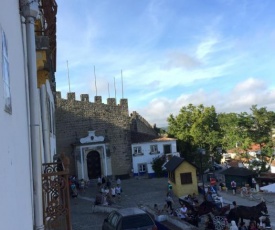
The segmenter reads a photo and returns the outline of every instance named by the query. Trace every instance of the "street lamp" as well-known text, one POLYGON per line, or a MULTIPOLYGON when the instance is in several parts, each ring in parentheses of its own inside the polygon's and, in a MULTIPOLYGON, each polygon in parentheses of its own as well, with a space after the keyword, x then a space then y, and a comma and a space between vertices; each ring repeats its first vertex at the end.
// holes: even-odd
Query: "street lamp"
POLYGON ((203 186, 203 195, 205 195, 205 189, 204 180, 203 176, 204 174, 202 170, 202 155, 205 155, 205 150, 201 148, 200 149, 199 147, 198 152, 200 156, 200 171, 201 179, 203 186))

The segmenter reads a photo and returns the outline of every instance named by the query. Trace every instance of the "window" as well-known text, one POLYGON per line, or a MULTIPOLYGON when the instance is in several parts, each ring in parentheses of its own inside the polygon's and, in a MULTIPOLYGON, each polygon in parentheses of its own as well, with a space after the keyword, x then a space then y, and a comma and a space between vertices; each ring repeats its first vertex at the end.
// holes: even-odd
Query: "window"
POLYGON ((115 213, 116 212, 112 212, 112 214, 111 212, 107 218, 109 223, 111 223, 113 217, 115 213))
POLYGON ((140 173, 148 171, 147 170, 146 163, 142 163, 144 164, 139 164, 138 167, 140 173))
POLYGON ((116 213, 112 216, 111 223, 110 224, 115 227, 116 227, 119 219, 119 215, 116 213))
POLYGON ((11 98, 10 85, 10 74, 9 70, 8 51, 8 47, 6 37, 4 32, 3 29, 1 33, 2 41, 2 73, 3 81, 5 106, 4 110, 9 113, 11 114, 12 112, 11 98))
POLYGON ((171 145, 163 145, 164 153, 165 154, 172 153, 171 149, 171 145))
POLYGON ((153 154, 157 154, 158 152, 158 146, 156 145, 150 145, 150 153, 153 154))
POLYGON ((133 155, 143 155, 142 151, 141 150, 141 146, 136 146, 138 147, 134 147, 133 150, 133 155))
POLYGON ((148 214, 140 214, 136 215, 128 216, 122 219, 122 229, 144 229, 143 226, 149 226, 154 225, 153 221, 152 220, 148 214))
POLYGON ((181 180, 181 184, 192 184, 192 173, 181 173, 180 176, 181 180))

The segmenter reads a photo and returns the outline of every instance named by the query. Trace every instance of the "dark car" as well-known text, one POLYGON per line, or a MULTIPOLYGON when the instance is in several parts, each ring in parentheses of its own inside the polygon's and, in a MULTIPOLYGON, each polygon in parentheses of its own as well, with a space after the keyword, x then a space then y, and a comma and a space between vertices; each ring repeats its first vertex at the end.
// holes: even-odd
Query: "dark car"
POLYGON ((104 221, 103 223, 102 230, 136 230, 134 229, 143 230, 157 230, 157 227, 154 221, 150 216, 149 214, 142 210, 134 207, 135 208, 129 208, 119 209, 111 212, 104 221))

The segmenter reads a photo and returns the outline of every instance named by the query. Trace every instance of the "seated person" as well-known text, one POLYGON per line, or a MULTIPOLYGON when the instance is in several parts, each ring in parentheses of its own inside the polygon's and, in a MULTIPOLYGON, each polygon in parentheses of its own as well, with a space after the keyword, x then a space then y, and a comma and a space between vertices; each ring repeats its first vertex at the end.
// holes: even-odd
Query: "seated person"
POLYGON ((209 191, 208 190, 206 197, 206 199, 207 201, 212 203, 215 204, 216 208, 219 209, 221 208, 221 203, 220 202, 216 202, 213 197, 211 192, 209 191))
POLYGON ((180 219, 185 220, 183 219, 187 219, 187 210, 188 212, 187 208, 183 202, 181 205, 181 207, 179 213, 179 215, 180 219))
POLYGON ((192 205, 193 204, 193 200, 190 194, 188 196, 184 198, 185 200, 186 201, 192 205))
POLYGON ((194 200, 193 205, 195 211, 198 211, 199 209, 199 205, 200 207, 198 200, 194 200))

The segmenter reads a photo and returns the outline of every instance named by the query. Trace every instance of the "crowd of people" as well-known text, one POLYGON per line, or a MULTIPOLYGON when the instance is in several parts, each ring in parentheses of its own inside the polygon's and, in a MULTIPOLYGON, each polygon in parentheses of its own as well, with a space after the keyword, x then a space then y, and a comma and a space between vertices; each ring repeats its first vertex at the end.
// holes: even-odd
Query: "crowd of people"
MULTIPOLYGON (((159 208, 158 204, 154 205, 155 214, 158 215, 164 214, 167 215, 176 216, 182 220, 189 222, 192 220, 194 210, 198 211, 200 206, 199 201, 199 197, 195 193, 187 195, 184 199, 185 203, 180 203, 180 207, 176 207, 175 201, 175 197, 173 194, 172 186, 168 181, 168 186, 163 208, 159 208)), ((120 178, 113 180, 107 177, 103 176, 99 176, 97 180, 97 186, 94 188, 98 190, 95 199, 95 205, 111 205, 120 202, 122 190, 121 186, 121 182, 120 178)), ((266 227, 270 226, 270 220, 268 216, 264 217, 259 224, 255 220, 251 219, 248 224, 244 222, 237 223, 237 222, 233 220, 229 223, 225 223, 224 230, 258 230, 267 229, 266 227)), ((86 181, 82 179, 77 181, 76 177, 72 176, 69 180, 72 198, 76 198, 78 196, 78 192, 84 192, 88 185, 86 181)), ((207 214, 204 226, 206 230, 215 229, 215 225, 212 214, 207 214)), ((204 197, 207 201, 214 202, 220 209, 220 204, 215 202, 212 195, 217 191, 210 188, 208 190, 204 195, 204 197)), ((233 209, 238 207, 235 201, 231 204, 233 205, 233 209)), ((231 184, 233 190, 235 186, 236 186, 233 181, 231 184)))
MULTIPOLYGON (((99 176, 97 180, 97 194, 95 200, 95 204, 107 205, 111 205, 115 203, 120 201, 121 197, 122 188, 121 187, 121 181, 118 177, 116 181, 113 181, 107 177, 103 176, 99 176)), ((77 198, 79 193, 85 193, 86 188, 90 187, 89 186, 89 181, 86 181, 83 179, 78 180, 75 176, 71 176, 69 179, 69 185, 71 197, 74 199, 77 198)))
POLYGON ((103 175, 102 177, 98 177, 97 182, 98 192, 96 196, 95 203, 95 205, 100 205, 98 204, 105 205, 111 205, 120 201, 121 199, 122 188, 121 187, 121 182, 120 178, 117 178, 117 180, 115 182, 108 178, 105 178, 103 175))
MULTIPOLYGON (((187 195, 184 199, 186 203, 181 203, 179 208, 175 208, 173 194, 172 190, 172 186, 168 182, 168 191, 166 195, 165 204, 163 209, 159 209, 157 204, 154 205, 155 214, 158 215, 165 214, 169 214, 173 216, 176 216, 182 220, 190 223, 193 217, 192 215, 194 213, 190 210, 196 210, 198 211, 199 207, 199 203, 196 194, 191 195, 191 194, 187 195), (190 205, 186 206, 188 202, 190 205), (188 207, 192 207, 190 209, 188 207)), ((270 220, 268 216, 262 218, 258 224, 252 217, 248 223, 242 222, 237 222, 233 220, 228 224, 226 217, 224 220, 224 230, 257 230, 270 229, 270 220)), ((202 224, 206 230, 215 230, 215 224, 213 220, 213 214, 208 213, 205 220, 202 224)), ((209 188, 205 195, 205 199, 208 201, 212 201, 212 193, 215 193, 209 188)), ((238 207, 236 200, 232 202, 233 209, 238 207)), ((220 209, 219 202, 218 204, 217 204, 220 209)))

